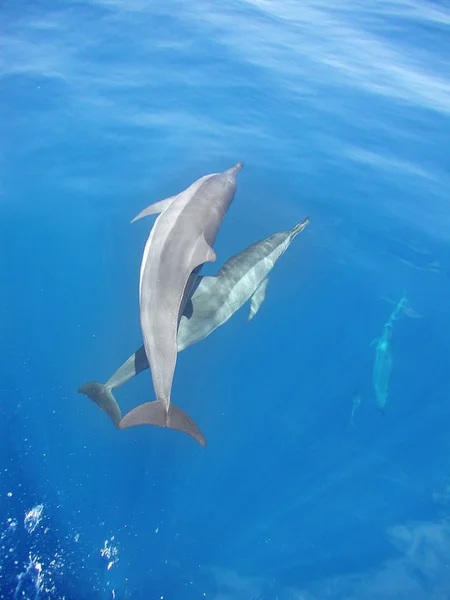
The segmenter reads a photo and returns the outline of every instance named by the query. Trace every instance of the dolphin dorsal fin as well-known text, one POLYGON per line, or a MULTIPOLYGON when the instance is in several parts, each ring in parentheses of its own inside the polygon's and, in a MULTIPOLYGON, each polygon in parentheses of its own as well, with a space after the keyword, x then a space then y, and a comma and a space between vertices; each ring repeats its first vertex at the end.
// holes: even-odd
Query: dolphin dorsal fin
POLYGON ((144 217, 156 214, 161 213, 177 198, 178 194, 173 196, 157 202, 150 205, 142 211, 135 217, 132 219, 131 224, 138 220, 144 217))
POLYGON ((190 258, 189 265, 193 270, 199 266, 207 262, 216 262, 216 254, 212 247, 206 241, 203 232, 197 239, 196 243, 190 258))
POLYGON ((260 284, 254 293, 251 298, 250 307, 250 312, 248 318, 248 322, 255 316, 264 300, 266 295, 266 291, 269 280, 270 279, 266 278, 260 284))

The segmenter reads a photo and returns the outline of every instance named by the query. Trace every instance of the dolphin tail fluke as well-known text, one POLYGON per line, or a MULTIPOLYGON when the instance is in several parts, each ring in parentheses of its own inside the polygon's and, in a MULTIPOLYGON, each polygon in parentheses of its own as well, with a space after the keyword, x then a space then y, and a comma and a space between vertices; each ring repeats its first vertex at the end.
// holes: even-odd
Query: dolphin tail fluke
POLYGON ((204 436, 193 420, 182 410, 171 403, 167 412, 164 404, 158 401, 153 401, 142 404, 128 412, 121 420, 118 427, 121 429, 139 425, 152 425, 169 428, 183 432, 189 435, 197 441, 201 446, 206 446, 206 441, 204 436))
POLYGON ((86 395, 104 411, 108 414, 116 427, 119 427, 119 424, 122 417, 120 408, 111 391, 111 388, 103 384, 96 382, 89 382, 79 387, 78 392, 86 395))
POLYGON ((173 404, 170 404, 167 420, 167 427, 184 432, 193 437, 201 446, 206 446, 206 439, 196 424, 187 413, 182 410, 173 404))

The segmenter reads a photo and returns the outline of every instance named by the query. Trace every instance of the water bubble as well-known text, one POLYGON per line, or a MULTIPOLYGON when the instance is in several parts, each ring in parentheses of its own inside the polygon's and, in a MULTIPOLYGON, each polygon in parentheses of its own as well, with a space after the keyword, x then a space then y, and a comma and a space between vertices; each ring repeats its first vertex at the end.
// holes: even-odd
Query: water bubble
POLYGON ((15 531, 17 527, 17 522, 11 519, 8 519, 8 526, 10 531, 15 531))
POLYGON ((41 520, 44 506, 43 504, 39 504, 34 507, 29 511, 25 515, 24 522, 24 526, 28 533, 32 533, 34 531, 41 520))
POLYGON ((107 570, 110 570, 114 564, 118 562, 119 559, 118 554, 118 550, 117 546, 111 545, 114 540, 114 535, 110 539, 105 541, 103 546, 100 551, 102 557, 108 561, 107 566, 107 570))
POLYGON ((14 600, 38 600, 42 584, 42 567, 35 557, 29 556, 29 563, 25 571, 18 576, 18 582, 13 596, 14 600))

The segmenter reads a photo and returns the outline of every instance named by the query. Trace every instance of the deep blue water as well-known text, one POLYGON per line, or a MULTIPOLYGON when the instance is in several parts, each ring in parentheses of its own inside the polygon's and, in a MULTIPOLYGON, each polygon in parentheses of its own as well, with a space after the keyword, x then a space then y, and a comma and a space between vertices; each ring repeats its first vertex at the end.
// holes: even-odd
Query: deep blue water
MULTIPOLYGON (((448 2, 409 0, 354 1, 288 0, 175 1, 99 0, 64 2, 0 1, 0 407, 0 597, 5 599, 314 600, 441 600, 450 597, 450 186, 450 8, 448 2), (207 435, 206 449, 181 433, 147 426, 117 432, 106 416, 76 389, 87 380, 104 381, 143 342, 139 322, 138 283, 142 253, 152 221, 129 222, 146 205, 179 192, 203 175, 226 169, 243 160, 237 193, 216 240, 217 264, 203 267, 206 275, 255 241, 290 228, 307 216, 312 220, 273 269, 263 306, 248 324, 248 303, 220 329, 179 356, 172 394, 207 435), (393 364, 385 416, 377 408, 372 378, 377 337, 400 299, 406 294, 409 310, 394 323, 391 344, 393 364), (352 402, 357 392, 361 400, 351 425, 352 402)), ((154 396, 148 370, 116 393, 124 412, 154 396)))

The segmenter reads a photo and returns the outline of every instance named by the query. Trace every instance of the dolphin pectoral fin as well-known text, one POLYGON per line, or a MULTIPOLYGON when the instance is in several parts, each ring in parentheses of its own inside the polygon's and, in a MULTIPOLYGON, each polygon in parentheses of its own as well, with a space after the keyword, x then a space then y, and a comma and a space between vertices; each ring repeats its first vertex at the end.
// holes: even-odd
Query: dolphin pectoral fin
POLYGON ((266 295, 266 291, 269 280, 270 279, 266 278, 260 284, 256 290, 251 298, 250 305, 250 312, 248 318, 248 322, 255 316, 264 300, 266 295))
POLYGON ((185 412, 171 403, 167 413, 164 405, 159 400, 142 404, 131 410, 123 417, 118 425, 119 429, 125 429, 129 427, 141 425, 153 425, 161 427, 165 427, 187 433, 203 446, 207 446, 205 438, 196 424, 185 412))
POLYGON ((216 262, 216 254, 212 247, 208 244, 204 237, 203 233, 197 240, 193 251, 190 260, 190 266, 192 270, 201 265, 207 262, 216 262))
POLYGON ((144 217, 160 213, 164 211, 177 197, 178 195, 173 196, 157 202, 150 205, 142 211, 135 217, 132 219, 131 224, 138 220, 144 217))
POLYGON ((378 343, 379 339, 380 338, 375 337, 377 338, 375 338, 370 342, 369 347, 371 347, 375 344, 378 343))
POLYGON ((82 393, 88 397, 100 407, 103 411, 107 413, 116 427, 118 428, 122 417, 120 408, 111 391, 111 388, 103 384, 96 382, 89 382, 78 388, 78 393, 82 393))

